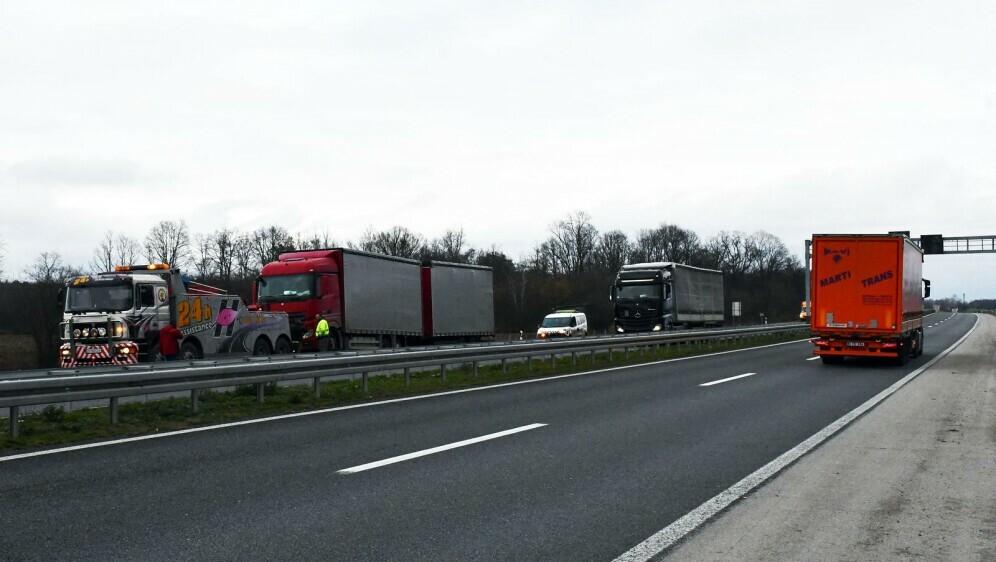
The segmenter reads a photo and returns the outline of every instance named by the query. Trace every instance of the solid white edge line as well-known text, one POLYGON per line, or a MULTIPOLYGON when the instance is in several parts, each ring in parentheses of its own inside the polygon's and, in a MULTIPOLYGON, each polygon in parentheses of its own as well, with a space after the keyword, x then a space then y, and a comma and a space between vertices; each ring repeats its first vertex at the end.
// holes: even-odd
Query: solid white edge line
POLYGON ((943 358, 958 346, 973 333, 978 324, 979 318, 976 314, 976 321, 972 328, 961 338, 926 364, 907 375, 860 406, 829 425, 806 440, 669 525, 615 559, 613 562, 647 562, 671 547, 690 533, 809 452, 818 446, 943 358))
POLYGON ((355 404, 323 409, 220 424, 113 440, 5 456, 0 456, 0 463, 14 460, 147 440, 176 436, 198 432, 215 430, 306 416, 317 415, 361 408, 375 407, 409 401, 430 399, 471 392, 476 392, 520 385, 531 384, 629 369, 736 353, 798 343, 808 342, 812 339, 808 337, 803 339, 734 350, 723 351, 710 354, 682 357, 632 365, 566 374, 557 376, 517 381, 429 394, 405 397, 368 403, 355 404))
POLYGON ((529 425, 490 434, 428 449, 356 466, 337 471, 338 474, 352 474, 433 454, 478 443, 499 438, 534 429, 548 425, 541 423, 535 423, 529 425))
POLYGON ((705 383, 698 385, 701 387, 706 387, 723 383, 755 375, 758 373, 747 373, 736 376, 730 377, 723 379, 705 383))

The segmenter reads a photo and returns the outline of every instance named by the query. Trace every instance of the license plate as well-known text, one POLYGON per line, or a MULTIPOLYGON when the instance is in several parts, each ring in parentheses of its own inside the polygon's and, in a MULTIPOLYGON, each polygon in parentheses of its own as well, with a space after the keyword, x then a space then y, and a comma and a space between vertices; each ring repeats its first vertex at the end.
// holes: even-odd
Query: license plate
POLYGON ((849 341, 850 342, 846 342, 846 345, 850 347, 865 347, 865 343, 863 342, 849 341))
POLYGON ((96 355, 102 353, 103 349, 102 347, 91 346, 87 346, 84 351, 87 355, 96 355))

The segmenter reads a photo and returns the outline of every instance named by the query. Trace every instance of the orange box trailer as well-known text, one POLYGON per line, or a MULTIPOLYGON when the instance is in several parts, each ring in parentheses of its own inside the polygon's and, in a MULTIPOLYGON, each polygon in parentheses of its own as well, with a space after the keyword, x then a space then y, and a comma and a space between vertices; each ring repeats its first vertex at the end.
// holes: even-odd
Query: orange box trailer
POLYGON ((839 363, 846 357, 877 357, 892 358, 900 364, 923 353, 923 286, 922 273, 923 253, 919 246, 904 234, 870 235, 813 235, 812 245, 811 302, 811 330, 816 348, 814 352, 825 363, 839 363))

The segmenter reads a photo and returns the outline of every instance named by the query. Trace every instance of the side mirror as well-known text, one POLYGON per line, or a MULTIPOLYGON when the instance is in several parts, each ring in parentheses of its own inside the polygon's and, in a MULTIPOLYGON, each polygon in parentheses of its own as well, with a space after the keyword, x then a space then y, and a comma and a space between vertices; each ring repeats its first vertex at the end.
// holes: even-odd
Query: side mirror
POLYGON ((930 296, 931 290, 930 292, 931 283, 929 280, 925 279, 923 280, 924 290, 924 297, 922 298, 929 298, 930 296))
POLYGON ((66 294, 66 287, 60 287, 57 294, 56 301, 55 305, 56 309, 60 310, 64 309, 64 305, 66 294))
POLYGON ((610 288, 610 293, 609 300, 613 302, 616 298, 617 294, 617 287, 613 284, 610 288))

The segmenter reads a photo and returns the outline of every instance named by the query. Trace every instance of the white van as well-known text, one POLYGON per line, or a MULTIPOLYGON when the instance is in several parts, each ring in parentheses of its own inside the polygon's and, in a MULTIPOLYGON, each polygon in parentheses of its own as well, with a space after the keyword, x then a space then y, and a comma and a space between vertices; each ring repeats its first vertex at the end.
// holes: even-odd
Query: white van
POLYGON ((537 338, 544 339, 559 337, 586 336, 588 331, 586 315, 581 312, 566 311, 562 312, 558 312, 547 315, 543 320, 537 331, 537 338))

